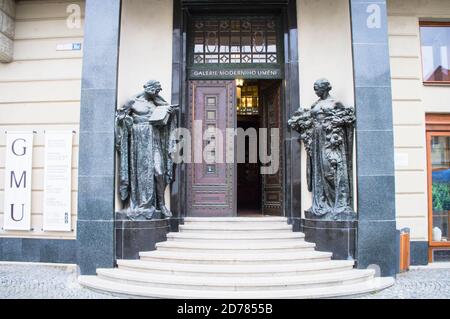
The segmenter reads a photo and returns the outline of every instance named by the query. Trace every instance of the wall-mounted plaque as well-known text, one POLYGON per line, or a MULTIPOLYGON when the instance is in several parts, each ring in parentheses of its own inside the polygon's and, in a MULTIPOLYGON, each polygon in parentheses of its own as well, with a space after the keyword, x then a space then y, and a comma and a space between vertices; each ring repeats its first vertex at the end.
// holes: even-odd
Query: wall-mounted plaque
POLYGON ((44 231, 71 231, 71 182, 72 160, 72 148, 73 132, 47 131, 45 137, 45 162, 44 185, 44 197, 43 210, 44 218, 43 227, 44 231))
POLYGON ((5 179, 4 192, 4 230, 23 230, 27 231, 31 230, 31 200, 32 178, 32 163, 33 141, 33 132, 6 132, 6 139, 5 179))

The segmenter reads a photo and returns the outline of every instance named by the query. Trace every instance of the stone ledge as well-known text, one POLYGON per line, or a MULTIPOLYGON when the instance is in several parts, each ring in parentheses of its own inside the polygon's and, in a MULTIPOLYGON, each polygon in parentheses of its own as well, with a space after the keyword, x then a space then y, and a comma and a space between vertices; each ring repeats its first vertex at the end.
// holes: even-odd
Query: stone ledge
POLYGON ((0 62, 5 63, 10 63, 13 59, 13 41, 15 33, 15 22, 14 18, 15 16, 15 0, 0 0, 0 62))
POLYGON ((13 18, 16 16, 16 7, 15 0, 0 0, 0 10, 4 12, 9 16, 13 18))

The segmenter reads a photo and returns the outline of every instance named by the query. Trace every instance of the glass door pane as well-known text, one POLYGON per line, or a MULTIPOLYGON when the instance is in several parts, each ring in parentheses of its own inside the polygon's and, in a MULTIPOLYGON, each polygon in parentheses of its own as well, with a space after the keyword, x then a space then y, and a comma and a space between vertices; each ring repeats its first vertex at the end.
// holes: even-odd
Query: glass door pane
POLYGON ((431 136, 431 143, 430 147, 431 153, 431 166, 432 172, 431 176, 432 188, 432 241, 435 242, 445 243, 449 241, 450 193, 450 136, 431 136))

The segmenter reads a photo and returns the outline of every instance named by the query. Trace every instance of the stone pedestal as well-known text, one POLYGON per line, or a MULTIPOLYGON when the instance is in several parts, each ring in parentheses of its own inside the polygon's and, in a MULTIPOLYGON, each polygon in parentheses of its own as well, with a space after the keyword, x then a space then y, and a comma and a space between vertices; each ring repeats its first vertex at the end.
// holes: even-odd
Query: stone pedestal
POLYGON ((355 259, 357 228, 357 221, 326 221, 311 219, 302 219, 302 230, 305 234, 305 240, 308 242, 312 242, 316 244, 316 250, 320 251, 331 252, 333 253, 332 259, 337 260, 346 260, 355 259))
POLYGON ((166 219, 146 220, 133 221, 124 219, 120 219, 120 213, 115 222, 116 250, 116 259, 139 259, 139 252, 155 250, 156 243, 166 241, 167 239, 167 234, 170 230, 170 220, 166 219))

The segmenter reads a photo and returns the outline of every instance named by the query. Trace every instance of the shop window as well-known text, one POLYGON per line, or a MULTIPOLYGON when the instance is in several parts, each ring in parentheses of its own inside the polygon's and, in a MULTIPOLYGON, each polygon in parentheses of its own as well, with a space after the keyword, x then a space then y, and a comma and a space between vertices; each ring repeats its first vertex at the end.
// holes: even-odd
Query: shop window
POLYGON ((450 208, 450 136, 437 135, 431 136, 432 141, 430 150, 431 170, 432 211, 432 242, 448 242, 449 236, 449 223, 448 225, 450 208))
POLYGON ((450 22, 447 23, 443 22, 421 22, 420 25, 421 45, 422 55, 423 79, 424 83, 435 84, 439 84, 443 83, 450 84, 450 22))
POLYGON ((450 248, 450 115, 436 114, 427 115, 427 145, 428 167, 429 224, 430 255, 433 255, 433 248, 450 248))

